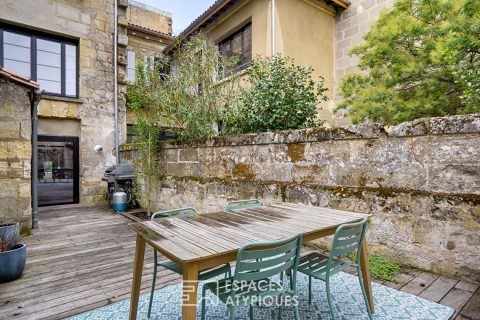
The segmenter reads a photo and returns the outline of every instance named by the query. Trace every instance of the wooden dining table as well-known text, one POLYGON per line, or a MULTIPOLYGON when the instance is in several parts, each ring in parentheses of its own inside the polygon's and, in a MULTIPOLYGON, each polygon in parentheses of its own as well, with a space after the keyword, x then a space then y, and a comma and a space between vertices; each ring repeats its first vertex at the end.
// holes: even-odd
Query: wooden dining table
MULTIPOLYGON (((366 214, 336 210, 328 208, 310 206, 301 204, 282 203, 277 204, 233 211, 224 211, 200 214, 184 218, 172 218, 154 222, 150 221, 133 223, 129 226, 136 231, 136 246, 129 319, 136 319, 139 299, 146 242, 164 256, 183 267, 183 292, 182 319, 192 320, 196 318, 198 272, 236 260, 238 249, 249 242, 262 242, 284 238, 289 235, 300 232, 303 236, 303 241, 307 242, 334 234, 337 227, 342 224, 356 222, 370 216, 366 214)), ((372 313, 374 312, 370 275, 368 268, 367 249, 366 241, 364 240, 360 259, 363 281, 372 313)))

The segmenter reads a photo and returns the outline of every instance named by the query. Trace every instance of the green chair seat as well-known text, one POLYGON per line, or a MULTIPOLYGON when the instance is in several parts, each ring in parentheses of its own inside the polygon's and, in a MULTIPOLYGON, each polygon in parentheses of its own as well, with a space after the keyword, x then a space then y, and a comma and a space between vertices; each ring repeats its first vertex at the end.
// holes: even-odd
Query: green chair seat
MULTIPOLYGON (((159 266, 161 266, 165 268, 181 275, 183 274, 183 270, 181 266, 180 266, 176 263, 170 260, 163 260, 165 261, 160 261, 156 264, 159 266)), ((156 252, 153 254, 156 256, 156 252)), ((157 259, 155 256, 155 262, 157 259)))
MULTIPOLYGON (((204 281, 220 275, 230 273, 230 264, 226 264, 221 266, 209 269, 199 272, 198 276, 198 280, 200 281, 204 281)), ((183 267, 174 262, 170 260, 165 260, 157 263, 158 266, 161 266, 172 271, 181 275, 183 275, 183 267)))
POLYGON ((351 267, 351 264, 342 260, 336 260, 329 264, 328 263, 328 256, 315 252, 313 252, 301 258, 298 267, 298 271, 321 280, 326 281, 327 266, 331 267, 330 268, 330 276, 331 276, 351 267))

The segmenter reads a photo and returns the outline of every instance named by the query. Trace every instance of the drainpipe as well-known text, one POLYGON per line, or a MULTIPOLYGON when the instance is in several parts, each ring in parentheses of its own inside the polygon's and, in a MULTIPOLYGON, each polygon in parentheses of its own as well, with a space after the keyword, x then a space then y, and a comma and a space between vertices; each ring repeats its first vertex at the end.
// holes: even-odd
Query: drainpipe
POLYGON ((117 54, 118 46, 118 0, 115 0, 114 3, 114 127, 115 147, 115 151, 116 163, 118 166, 120 162, 119 149, 119 141, 118 118, 118 95, 117 97, 118 89, 118 69, 117 71, 118 65, 117 60, 118 52, 117 54))
POLYGON ((273 58, 275 55, 275 0, 271 0, 271 17, 272 15, 271 22, 271 54, 273 58))
POLYGON ((31 138, 32 142, 32 149, 31 172, 31 196, 32 218, 32 229, 38 228, 38 149, 37 122, 38 118, 37 113, 37 107, 43 95, 43 91, 33 90, 30 92, 31 114, 32 130, 32 134, 31 138))

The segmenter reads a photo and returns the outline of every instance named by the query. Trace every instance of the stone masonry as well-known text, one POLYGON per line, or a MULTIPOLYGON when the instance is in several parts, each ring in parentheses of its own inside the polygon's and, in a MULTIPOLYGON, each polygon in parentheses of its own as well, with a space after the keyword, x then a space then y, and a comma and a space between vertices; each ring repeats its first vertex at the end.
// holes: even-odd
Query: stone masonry
POLYGON ((20 218, 30 219, 31 215, 31 181, 31 114, 29 94, 32 89, 38 88, 37 84, 21 80, 24 83, 19 83, 11 80, 4 77, 4 73, 0 71, 0 223, 4 221, 19 221, 20 218))
MULTIPOLYGON (((339 90, 340 79, 346 74, 354 73, 359 71, 357 66, 358 62, 358 58, 354 56, 349 55, 350 50, 363 42, 363 38, 370 28, 377 20, 382 11, 393 6, 395 0, 353 0, 348 8, 336 16, 335 31, 335 54, 334 87, 335 105, 341 101, 341 97, 339 90)), ((336 125, 340 125, 350 123, 349 119, 343 116, 342 112, 338 112, 335 119, 336 125)))
POLYGON ((422 119, 387 128, 377 125, 352 126, 328 129, 310 129, 273 133, 264 133, 230 137, 199 143, 165 143, 162 147, 159 164, 165 177, 157 193, 157 209, 193 206, 203 212, 222 209, 229 199, 259 198, 266 204, 283 201, 372 213, 372 222, 368 236, 371 252, 393 257, 404 264, 449 275, 464 276, 480 281, 480 186, 480 115, 441 118, 422 119))

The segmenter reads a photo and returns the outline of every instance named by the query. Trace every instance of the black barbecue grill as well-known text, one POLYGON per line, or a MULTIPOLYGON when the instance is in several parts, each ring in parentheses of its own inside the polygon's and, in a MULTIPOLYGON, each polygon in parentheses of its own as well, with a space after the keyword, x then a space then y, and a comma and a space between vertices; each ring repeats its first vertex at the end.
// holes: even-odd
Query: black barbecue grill
POLYGON ((128 207, 136 207, 137 203, 134 194, 134 179, 135 177, 132 165, 128 164, 120 164, 109 167, 105 172, 102 178, 102 181, 106 181, 108 184, 108 188, 107 199, 110 208, 112 204, 112 197, 114 192, 122 191, 127 194, 128 207))

